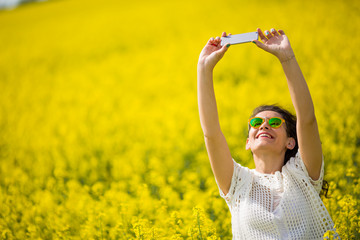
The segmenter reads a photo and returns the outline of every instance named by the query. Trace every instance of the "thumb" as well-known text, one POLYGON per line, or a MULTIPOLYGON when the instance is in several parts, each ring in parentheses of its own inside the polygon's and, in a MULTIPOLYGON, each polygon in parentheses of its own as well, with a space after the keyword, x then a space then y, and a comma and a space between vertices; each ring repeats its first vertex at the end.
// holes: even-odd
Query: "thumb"
POLYGON ((222 47, 219 51, 222 55, 224 55, 226 51, 227 51, 230 46, 230 44, 227 44, 223 46, 222 47))
POLYGON ((211 54, 212 56, 211 58, 214 62, 214 66, 216 65, 218 61, 220 61, 224 55, 225 53, 228 49, 230 45, 231 44, 229 44, 222 46, 222 47, 211 54))
POLYGON ((268 51, 268 47, 264 44, 258 40, 253 40, 252 42, 258 46, 256 47, 258 47, 266 51, 268 51))

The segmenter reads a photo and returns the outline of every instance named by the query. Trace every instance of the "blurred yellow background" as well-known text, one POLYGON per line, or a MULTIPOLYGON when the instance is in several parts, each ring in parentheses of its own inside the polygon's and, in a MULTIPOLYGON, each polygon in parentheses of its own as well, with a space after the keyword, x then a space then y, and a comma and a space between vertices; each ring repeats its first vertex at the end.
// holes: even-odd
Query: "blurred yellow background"
MULTIPOLYGON (((208 161, 198 115, 196 91, 196 66, 200 51, 210 37, 220 36, 223 31, 234 34, 255 31, 257 27, 283 29, 288 36, 309 86, 313 98, 322 141, 325 160, 325 178, 330 184, 330 199, 323 199, 343 239, 360 239, 359 207, 360 115, 359 54, 357 50, 360 40, 360 10, 356 1, 287 1, 283 0, 273 1, 114 1, 55 0, 24 5, 10 11, 4 9, 0 14, 0 239, 231 239, 230 215, 225 202, 220 196, 208 161)), ((250 152, 245 151, 248 118, 253 108, 261 104, 279 103, 293 111, 284 75, 277 59, 249 43, 231 47, 215 70, 215 88, 221 125, 234 158, 243 165, 254 168, 250 152)))

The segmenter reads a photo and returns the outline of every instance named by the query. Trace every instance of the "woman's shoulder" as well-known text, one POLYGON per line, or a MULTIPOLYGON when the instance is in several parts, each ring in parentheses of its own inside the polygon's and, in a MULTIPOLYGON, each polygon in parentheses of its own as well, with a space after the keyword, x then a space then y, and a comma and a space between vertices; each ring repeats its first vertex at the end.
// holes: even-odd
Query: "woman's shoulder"
POLYGON ((302 160, 299 150, 295 156, 290 158, 283 168, 285 173, 288 173, 294 176, 295 178, 300 180, 304 182, 310 182, 315 188, 318 192, 320 192, 322 185, 324 174, 324 159, 322 159, 322 163, 320 175, 319 179, 315 180, 311 179, 304 163, 302 160))
MULTIPOLYGON (((286 164, 285 164, 283 168, 288 168, 286 169, 294 170, 306 173, 308 176, 308 173, 305 165, 301 157, 300 151, 298 149, 298 151, 295 155, 295 156, 290 158, 286 164)), ((322 169, 324 166, 324 161, 322 158, 322 169)))
POLYGON ((234 171, 233 178, 234 176, 239 178, 239 180, 244 180, 242 181, 248 180, 252 173, 252 170, 247 167, 243 166, 242 164, 238 162, 233 159, 234 165, 234 171))
POLYGON ((228 193, 226 194, 223 193, 219 187, 221 197, 225 199, 227 203, 231 205, 232 199, 239 194, 250 184, 252 179, 251 174, 251 170, 247 167, 242 166, 242 165, 233 159, 232 158, 234 165, 234 169, 230 187, 228 193))

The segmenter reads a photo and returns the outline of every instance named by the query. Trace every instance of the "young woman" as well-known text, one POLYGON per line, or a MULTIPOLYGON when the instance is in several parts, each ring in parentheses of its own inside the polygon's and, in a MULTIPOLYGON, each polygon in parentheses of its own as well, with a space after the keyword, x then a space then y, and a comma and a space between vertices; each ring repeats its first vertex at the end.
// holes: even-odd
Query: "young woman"
MULTIPOLYGON (((329 230, 335 231, 334 224, 319 195, 323 183, 324 165, 321 144, 312 99, 305 80, 296 59, 288 38, 282 30, 277 31, 273 29, 263 32, 257 28, 261 41, 253 40, 256 46, 276 56, 280 62, 284 71, 293 104, 297 115, 297 119, 287 111, 277 106, 261 106, 254 110, 253 114, 249 120, 249 131, 245 149, 251 150, 256 168, 252 169, 242 166, 234 161, 231 156, 230 151, 220 127, 213 85, 213 70, 218 61, 223 57, 230 45, 221 46, 219 37, 210 39, 201 52, 198 64, 198 102, 201 125, 205 138, 205 142, 212 169, 222 197, 227 201, 232 217, 232 227, 233 239, 322 239, 325 232, 329 230)), ((221 35, 226 36, 225 32, 221 35)))

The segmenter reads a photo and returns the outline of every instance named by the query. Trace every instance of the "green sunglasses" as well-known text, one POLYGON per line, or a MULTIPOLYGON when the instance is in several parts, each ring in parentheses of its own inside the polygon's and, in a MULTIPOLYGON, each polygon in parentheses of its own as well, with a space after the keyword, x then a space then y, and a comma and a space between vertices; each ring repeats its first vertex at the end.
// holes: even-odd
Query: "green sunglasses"
POLYGON ((279 128, 285 121, 284 119, 277 117, 268 118, 256 117, 252 117, 254 118, 250 118, 248 122, 251 127, 256 129, 260 127, 266 120, 268 121, 268 125, 272 128, 279 128))

